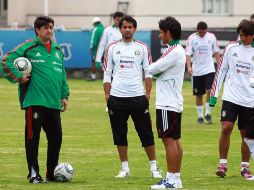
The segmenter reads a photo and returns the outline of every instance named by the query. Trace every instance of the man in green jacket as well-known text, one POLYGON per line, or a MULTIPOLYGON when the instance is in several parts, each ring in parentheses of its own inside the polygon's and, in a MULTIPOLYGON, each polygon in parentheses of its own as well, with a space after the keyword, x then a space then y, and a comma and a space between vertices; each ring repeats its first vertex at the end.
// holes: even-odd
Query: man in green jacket
POLYGON ((94 27, 92 31, 92 34, 90 44, 90 50, 92 58, 92 63, 91 74, 89 78, 89 80, 96 80, 96 69, 99 69, 100 67, 100 65, 97 66, 95 63, 95 60, 97 51, 100 41, 102 35, 104 30, 104 26, 101 22, 100 18, 98 17, 94 17, 92 22, 94 27))
POLYGON ((69 92, 63 60, 63 54, 59 45, 52 41, 54 22, 52 18, 45 16, 37 17, 34 23, 34 27, 36 35, 33 39, 27 41, 21 44, 4 56, 0 65, 0 70, 4 76, 12 83, 19 82, 19 96, 21 108, 25 110, 25 145, 28 168, 28 178, 30 183, 43 183, 43 180, 39 173, 38 156, 38 150, 41 126, 45 132, 48 141, 47 162, 47 170, 46 175, 47 181, 54 181, 54 169, 58 163, 59 156, 62 140, 62 129, 61 124, 60 111, 64 112, 67 108, 69 92), (25 57, 30 60, 32 67, 32 71, 30 74, 24 75, 16 70, 13 63, 17 57, 25 57))

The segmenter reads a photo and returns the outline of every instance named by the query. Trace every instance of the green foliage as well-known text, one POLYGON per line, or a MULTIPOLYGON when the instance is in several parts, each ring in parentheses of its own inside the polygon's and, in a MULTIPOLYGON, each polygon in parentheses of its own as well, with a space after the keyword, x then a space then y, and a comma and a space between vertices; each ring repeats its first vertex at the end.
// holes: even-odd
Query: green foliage
MULTIPOLYGON (((0 79, 0 113, 1 117, 0 130, 0 169, 1 173, 0 182, 0 189, 56 189, 115 190, 145 190, 159 181, 151 178, 147 158, 142 148, 131 121, 129 123, 129 162, 132 176, 127 179, 115 179, 114 177, 120 168, 120 164, 116 149, 113 144, 112 139, 111 130, 108 117, 105 111, 105 102, 102 81, 89 82, 81 80, 69 80, 70 89, 71 93, 68 110, 62 114, 63 134, 63 140, 60 158, 60 162, 69 162, 74 168, 75 172, 73 181, 69 183, 53 183, 38 185, 30 185, 26 179, 27 173, 27 166, 25 157, 24 140, 24 111, 20 111, 17 95, 17 85, 14 85, 3 79, 0 79)), ((200 190, 227 189, 253 189, 253 182, 247 181, 240 177, 240 145, 241 141, 239 133, 236 126, 232 134, 228 161, 229 163, 228 174, 224 179, 218 178, 215 174, 219 160, 218 155, 218 141, 220 133, 220 114, 221 102, 219 97, 217 105, 213 111, 213 124, 196 125, 197 116, 194 97, 192 93, 190 82, 185 82, 183 91, 184 99, 184 108, 182 124, 182 142, 184 150, 184 154, 181 173, 183 182, 184 189, 200 190)), ((155 135, 157 155, 157 159, 159 163, 159 167, 166 173, 165 151, 160 139, 157 138, 155 123, 155 108, 154 104, 155 94, 155 86, 154 84, 150 107, 153 123, 153 128, 155 135)), ((42 176, 45 177, 46 149, 46 141, 45 134, 42 130, 39 152, 39 162, 42 176)))

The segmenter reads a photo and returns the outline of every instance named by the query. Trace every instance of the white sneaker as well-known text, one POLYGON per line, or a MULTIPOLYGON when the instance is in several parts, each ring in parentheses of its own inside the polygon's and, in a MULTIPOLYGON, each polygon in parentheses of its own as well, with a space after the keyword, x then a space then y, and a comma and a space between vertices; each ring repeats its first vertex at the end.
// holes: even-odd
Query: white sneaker
POLYGON ((155 185, 151 186, 150 185, 150 189, 155 190, 170 189, 175 189, 179 188, 176 186, 178 185, 176 180, 170 180, 166 178, 163 178, 162 180, 155 185))
POLYGON ((254 176, 247 178, 244 179, 251 181, 254 181, 254 176))
POLYGON ((176 188, 179 189, 183 188, 182 181, 180 178, 175 181, 177 181, 176 188))
POLYGON ((122 170, 119 171, 118 175, 115 176, 115 178, 126 178, 130 176, 130 171, 127 171, 122 169, 122 170))
POLYGON ((157 168, 156 170, 152 170, 151 173, 153 178, 162 178, 162 171, 157 168))

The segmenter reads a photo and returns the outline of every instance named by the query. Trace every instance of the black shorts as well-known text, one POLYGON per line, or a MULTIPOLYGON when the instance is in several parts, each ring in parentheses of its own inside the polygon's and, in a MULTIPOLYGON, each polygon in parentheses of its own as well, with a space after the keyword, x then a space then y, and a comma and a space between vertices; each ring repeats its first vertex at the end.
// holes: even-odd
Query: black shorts
POLYGON ((250 108, 238 105, 228 101, 223 101, 222 105, 221 114, 221 122, 224 121, 228 121, 234 123, 238 117, 238 129, 246 129, 248 125, 249 121, 250 118, 253 117, 253 108, 250 108))
POLYGON ((249 120, 246 131, 246 138, 253 139, 254 139, 254 107, 252 110, 252 115, 249 120))
POLYGON ((201 95, 206 94, 206 90, 211 90, 213 82, 215 75, 214 71, 213 73, 209 73, 205 75, 199 76, 193 76, 193 95, 201 95))
POLYGON ((158 136, 160 138, 167 138, 180 139, 181 137, 181 119, 182 113, 179 113, 172 111, 157 109, 156 110, 156 121, 158 136))
POLYGON ((111 127, 113 135, 114 144, 120 146, 127 146, 128 144, 127 136, 128 128, 128 124, 127 122, 130 115, 134 123, 135 128, 142 143, 143 147, 154 145, 154 138, 152 128, 152 124, 150 115, 149 110, 149 104, 147 98, 144 96, 125 98, 110 96, 107 104, 108 108, 108 112, 111 124, 111 127))

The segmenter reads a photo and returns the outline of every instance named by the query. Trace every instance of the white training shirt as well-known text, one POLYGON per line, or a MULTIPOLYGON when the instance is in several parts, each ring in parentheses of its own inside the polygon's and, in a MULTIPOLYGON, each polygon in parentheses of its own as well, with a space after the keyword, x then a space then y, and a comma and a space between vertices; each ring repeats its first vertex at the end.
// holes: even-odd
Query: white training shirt
POLYGON ((214 72, 215 72, 213 56, 214 53, 219 52, 219 47, 217 43, 217 39, 213 33, 208 32, 204 35, 206 36, 201 37, 196 33, 191 34, 188 38, 186 45, 186 55, 192 56, 193 54, 192 62, 192 66, 193 76, 199 76, 214 72))
POLYGON ((143 70, 145 78, 149 78, 153 77, 148 73, 148 67, 151 62, 151 56, 150 51, 147 45, 142 42, 138 41, 133 41, 129 43, 123 42, 122 40, 115 42, 108 45, 105 52, 104 61, 104 76, 103 83, 109 82, 111 85, 110 95, 118 97, 133 97, 140 96, 144 95, 143 78, 143 70))
POLYGON ((110 26, 106 28, 105 29, 100 40, 100 42, 97 50, 96 59, 95 61, 98 62, 102 62, 102 58, 104 53, 104 51, 107 45, 111 43, 122 39, 122 35, 118 27, 112 26, 110 26))
POLYGON ((251 45, 247 46, 241 45, 237 42, 235 42, 228 45, 225 50, 223 57, 217 71, 211 92, 211 96, 219 97, 219 92, 223 82, 224 82, 224 89, 223 93, 222 100, 228 101, 241 106, 253 108, 254 106, 254 88, 250 87, 249 77, 253 77, 254 67, 254 49, 251 45))
POLYGON ((181 45, 177 44, 178 45, 169 46, 164 52, 160 59, 153 63, 149 67, 149 73, 153 75, 160 74, 157 78, 156 83, 156 109, 168 110, 180 113, 183 109, 183 105, 182 88, 184 77, 186 58, 184 49, 181 45))

